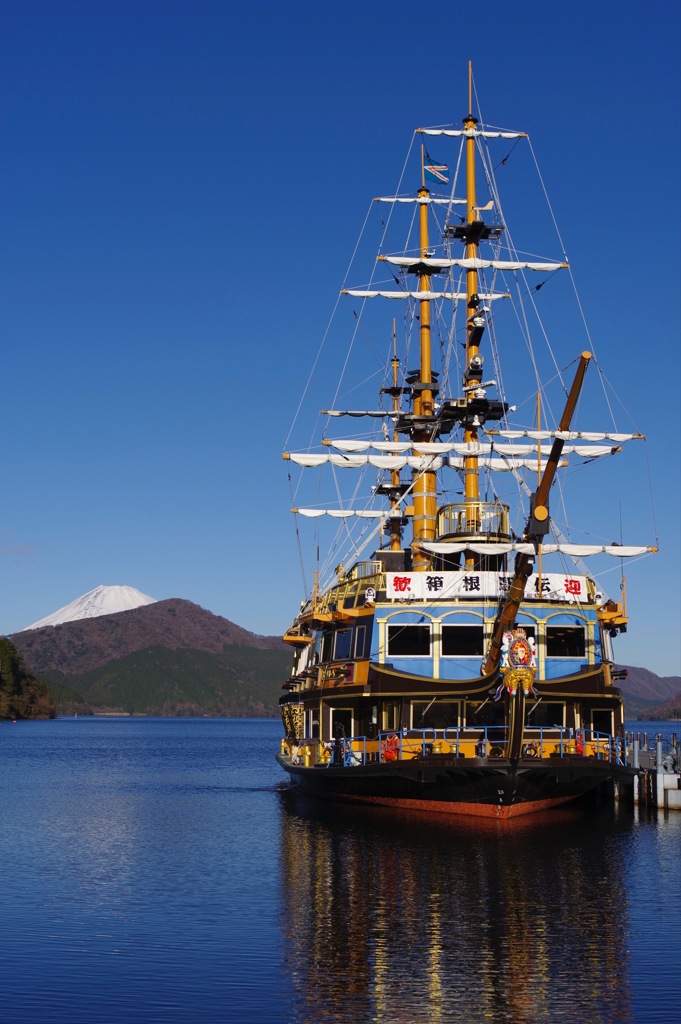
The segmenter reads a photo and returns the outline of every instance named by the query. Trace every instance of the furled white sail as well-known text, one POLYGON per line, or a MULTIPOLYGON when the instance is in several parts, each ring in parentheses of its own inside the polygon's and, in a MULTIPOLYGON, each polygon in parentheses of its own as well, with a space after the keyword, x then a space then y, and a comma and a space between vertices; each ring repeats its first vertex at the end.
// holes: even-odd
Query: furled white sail
POLYGON ((466 205, 467 199, 443 198, 428 196, 413 196, 411 197, 375 197, 374 202, 391 203, 428 205, 432 204, 439 205, 466 205))
MULTIPOLYGON (((438 554, 454 554, 463 552, 468 550, 481 555, 494 555, 514 552, 532 555, 536 550, 534 544, 521 542, 511 543, 496 542, 484 543, 452 542, 421 542, 418 546, 424 550, 438 554)), ((542 544, 542 554, 560 553, 575 557, 579 557, 606 554, 616 557, 637 557, 657 550, 653 547, 645 546, 596 545, 561 543, 559 544, 542 544)))
POLYGON ((568 441, 575 440, 599 441, 610 440, 621 443, 634 439, 644 439, 645 435, 633 433, 597 432, 571 431, 529 430, 499 430, 488 432, 509 439, 516 439, 522 437, 533 438, 539 440, 546 440, 555 437, 568 441))
POLYGON ((444 129, 426 129, 420 128, 415 130, 420 133, 432 136, 464 137, 468 138, 475 137, 512 139, 521 138, 528 138, 527 133, 521 132, 495 131, 491 131, 467 129, 460 130, 444 129))
MULTIPOLYGON (((412 298, 422 300, 440 300, 445 299, 455 301, 467 301, 467 293, 459 292, 413 291, 395 291, 342 289, 341 294, 362 298, 371 298, 380 297, 390 299, 399 299, 412 298)), ((509 297, 508 293, 480 293, 478 297, 482 301, 493 301, 509 297)))
POLYGON ((333 465, 339 468, 358 468, 362 466, 370 465, 379 469, 401 469, 407 466, 421 470, 430 469, 434 470, 442 468, 445 460, 438 457, 424 456, 372 455, 317 453, 287 453, 283 456, 296 464, 305 467, 313 467, 325 464, 333 465))
MULTIPOLYGON (((375 449, 382 452, 392 454, 403 454, 409 452, 412 448, 411 442, 404 442, 337 440, 328 440, 323 443, 340 451, 351 452, 364 452, 371 448, 375 449)), ((420 446, 420 450, 424 450, 424 453, 430 454, 430 451, 425 449, 425 446, 420 446)), ((437 450, 441 452, 450 450, 448 446, 447 448, 442 447, 437 450)))
POLYGON ((525 269, 550 272, 569 268, 569 264, 562 262, 539 262, 500 260, 487 260, 479 258, 443 258, 423 257, 425 258, 379 256, 377 260, 404 268, 408 268, 422 265, 428 267, 439 270, 456 266, 468 270, 495 269, 512 271, 525 269))
MULTIPOLYGON (((470 453, 461 456, 455 455, 447 457, 435 456, 378 455, 319 453, 284 453, 283 457, 303 467, 309 468, 327 464, 333 465, 339 468, 358 468, 368 465, 378 469, 399 470, 407 466, 420 472, 440 470, 444 466, 458 470, 466 469, 466 458, 471 457, 470 453)), ((499 472, 506 472, 524 468, 537 471, 538 458, 528 458, 489 456, 481 456, 478 461, 480 466, 499 472)), ((568 464, 566 459, 561 459, 560 466, 564 468, 568 464)), ((547 462, 544 458, 539 466, 543 470, 546 466, 547 462)))
MULTIPOLYGON (((517 457, 530 455, 538 452, 538 444, 495 444, 488 442, 421 442, 414 445, 408 442, 394 442, 363 440, 335 440, 326 440, 324 444, 344 452, 357 453, 366 451, 372 448, 385 453, 404 454, 412 450, 418 455, 435 455, 452 453, 471 457, 495 454, 501 457, 517 457)), ((564 445, 561 455, 575 454, 583 458, 597 458, 612 454, 618 450, 611 445, 564 445)), ((547 454, 548 450, 545 445, 543 453, 547 454)))
MULTIPOLYGON (((483 456, 477 461, 481 467, 490 469, 496 472, 508 472, 519 469, 529 469, 535 471, 539 470, 543 471, 547 465, 547 460, 543 459, 539 463, 537 458, 528 458, 506 457, 504 458, 483 456)), ((466 468, 466 456, 450 456, 445 462, 450 468, 461 470, 466 468)), ((568 465, 567 459, 561 459, 558 464, 562 469, 568 465)))
POLYGON ((390 514, 387 510, 377 511, 326 509, 318 509, 292 508, 292 512, 308 518, 316 518, 324 516, 328 516, 334 518, 349 518, 353 516, 360 518, 371 519, 383 519, 388 518, 390 514))

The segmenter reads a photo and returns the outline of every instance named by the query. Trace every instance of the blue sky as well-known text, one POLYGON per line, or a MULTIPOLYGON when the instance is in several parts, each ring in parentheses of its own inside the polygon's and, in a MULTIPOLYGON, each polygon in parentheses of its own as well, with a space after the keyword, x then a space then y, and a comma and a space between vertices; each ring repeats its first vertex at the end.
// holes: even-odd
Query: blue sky
MULTIPOLYGON (((185 597, 258 633, 283 631, 303 596, 282 450, 310 360, 317 349, 371 196, 393 189, 414 127, 460 121, 464 108, 467 60, 473 59, 478 92, 489 122, 529 131, 541 163, 601 359, 640 428, 648 435, 660 554, 628 570, 630 630, 615 649, 618 661, 680 674, 679 612, 679 191, 680 39, 678 6, 667 2, 602 4, 489 3, 481 8, 446 2, 418 7, 406 2, 281 2, 5 0, 0 13, 0 81, 3 144, 1 326, 3 375, 0 439, 5 459, 0 524, 0 630, 12 633, 100 584, 129 584, 156 598, 185 597)), ((613 498, 614 519, 624 510, 629 543, 652 542, 650 502, 625 480, 613 498)))

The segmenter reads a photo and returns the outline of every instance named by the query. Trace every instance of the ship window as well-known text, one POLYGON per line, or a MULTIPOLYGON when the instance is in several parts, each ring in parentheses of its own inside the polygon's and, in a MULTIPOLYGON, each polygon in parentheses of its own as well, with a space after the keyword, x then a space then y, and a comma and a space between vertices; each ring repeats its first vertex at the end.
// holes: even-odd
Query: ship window
POLYGON ((528 714, 527 721, 528 726, 560 728, 563 726, 564 712, 564 704, 557 702, 542 701, 533 706, 528 714))
POLYGON ((423 625, 396 625, 388 627, 388 656, 429 656, 431 652, 430 627, 423 625))
POLYGON ((323 634, 321 652, 321 662, 327 662, 332 659, 333 641, 333 633, 331 632, 323 634))
POLYGON ((583 627, 567 626, 546 626, 546 652, 548 657, 584 657, 586 648, 585 641, 585 632, 583 627))
POLYGON ((400 708, 398 704, 394 702, 385 702, 383 706, 382 725, 383 730, 392 730, 400 728, 400 708))
POLYGON ((475 656, 484 654, 484 637, 482 625, 442 625, 442 655, 449 656, 475 656))
POLYGON ((367 630, 366 626, 359 626, 356 630, 355 653, 355 658, 360 659, 364 658, 368 656, 367 652, 365 651, 367 630))
POLYGON ((609 734, 613 733, 612 714, 609 709, 597 709, 595 708, 591 710, 591 727, 594 732, 609 734))
POLYGON ((346 659, 351 656, 352 642, 352 629, 338 630, 335 635, 335 648, 334 655, 335 659, 346 659))
MULTIPOLYGON (((470 727, 504 726, 504 711, 503 702, 496 702, 487 700, 480 704, 465 703, 466 725, 470 727)), ((497 737, 498 740, 504 734, 501 734, 497 737)))
POLYGON ((412 702, 412 729, 423 729, 427 728, 438 729, 453 728, 458 725, 458 702, 438 700, 426 702, 412 702))
POLYGON ((353 713, 351 708, 332 708, 331 713, 331 718, 332 736, 335 738, 348 737, 352 737, 353 733, 353 713))

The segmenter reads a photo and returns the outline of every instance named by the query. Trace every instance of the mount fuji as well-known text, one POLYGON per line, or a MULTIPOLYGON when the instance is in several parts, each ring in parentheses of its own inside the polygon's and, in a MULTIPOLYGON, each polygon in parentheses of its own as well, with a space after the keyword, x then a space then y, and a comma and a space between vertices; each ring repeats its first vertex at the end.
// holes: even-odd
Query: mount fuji
POLYGON ((156 603, 156 599, 144 594, 135 588, 127 586, 99 586, 48 616, 26 627, 25 630, 33 630, 48 626, 54 626, 62 623, 108 615, 156 603))

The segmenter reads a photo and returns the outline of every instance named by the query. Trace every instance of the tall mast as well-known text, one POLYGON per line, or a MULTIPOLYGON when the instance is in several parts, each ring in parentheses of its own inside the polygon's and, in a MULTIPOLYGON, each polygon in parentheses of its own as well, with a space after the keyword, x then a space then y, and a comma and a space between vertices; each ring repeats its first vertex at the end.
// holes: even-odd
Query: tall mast
MULTIPOLYGON (((479 298, 478 270, 468 269, 466 283, 467 305, 466 340, 466 369, 464 373, 464 387, 472 388, 482 383, 482 360, 479 354, 478 342, 480 335, 475 323, 478 314, 479 298)), ((479 218, 476 195, 475 135, 466 138, 467 223, 468 229, 465 240, 465 255, 468 260, 478 256, 479 233, 473 229, 479 218)), ((479 492, 478 459, 472 456, 466 458, 464 464, 464 498, 466 506, 466 520, 467 530, 474 533, 479 530, 479 492)), ((468 92, 469 112, 464 119, 464 130, 473 132, 478 122, 472 113, 472 62, 468 64, 468 92)), ((474 421, 465 425, 464 442, 476 442, 478 438, 478 429, 474 421)), ((470 569, 475 565, 472 556, 467 559, 466 564, 470 569)))
MULTIPOLYGON (((432 431, 426 423, 419 424, 420 417, 432 420, 434 412, 434 401, 435 387, 433 381, 431 350, 430 300, 425 298, 420 301, 420 360, 418 380, 413 383, 415 427, 413 434, 414 452, 418 455, 418 443, 433 440, 432 431)), ((415 472, 413 488, 413 533, 412 564, 415 571, 429 570, 431 564, 430 556, 420 548, 420 544, 434 539, 436 531, 437 497, 436 471, 415 472)), ((425 260, 429 254, 428 202, 421 202, 419 212, 420 256, 425 260)), ((420 273, 419 291, 426 293, 430 292, 431 278, 429 273, 420 273)), ((423 184, 418 192, 419 199, 426 200, 430 193, 423 184)))
MULTIPOLYGON (((402 530, 405 520, 397 504, 406 488, 401 482, 399 469, 392 469, 391 474, 391 486, 386 490, 394 514, 388 519, 386 527, 390 540, 390 550, 399 551, 402 546, 402 530)), ((400 407, 400 396, 403 390, 398 383, 399 361, 397 354, 396 324, 394 319, 393 322, 392 389, 387 389, 392 392, 393 402, 393 412, 397 414, 400 407)), ((399 434, 397 430, 397 416, 395 416, 392 438, 395 443, 399 440, 399 434)))

